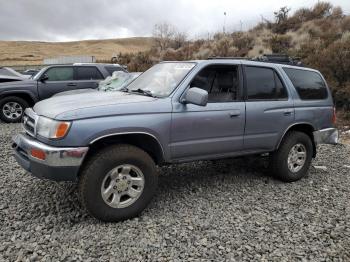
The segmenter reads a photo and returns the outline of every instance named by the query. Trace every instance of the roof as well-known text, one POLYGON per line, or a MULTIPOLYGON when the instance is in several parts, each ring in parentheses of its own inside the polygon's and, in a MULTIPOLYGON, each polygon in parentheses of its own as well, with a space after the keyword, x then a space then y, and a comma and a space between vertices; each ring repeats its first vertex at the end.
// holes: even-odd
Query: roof
POLYGON ((113 66, 120 67, 122 66, 118 64, 104 63, 75 63, 72 65, 77 66, 83 66, 81 65, 85 66, 86 64, 86 66, 93 65, 110 66, 113 66))
POLYGON ((234 58, 226 57, 222 58, 218 57, 219 58, 212 58, 204 60, 197 60, 175 61, 163 61, 160 63, 187 63, 208 64, 206 65, 215 64, 224 64, 226 63, 239 64, 256 66, 260 66, 274 68, 291 68, 310 71, 319 72, 318 70, 303 66, 286 64, 284 63, 272 62, 268 62, 257 60, 253 60, 242 58, 234 58))
POLYGON ((318 72, 318 70, 303 66, 274 62, 255 60, 239 58, 211 58, 207 60, 195 60, 192 62, 203 63, 203 62, 209 64, 214 62, 215 63, 223 63, 223 61, 233 63, 246 65, 261 66, 275 68, 279 67, 280 68, 292 68, 302 70, 314 71, 318 72))

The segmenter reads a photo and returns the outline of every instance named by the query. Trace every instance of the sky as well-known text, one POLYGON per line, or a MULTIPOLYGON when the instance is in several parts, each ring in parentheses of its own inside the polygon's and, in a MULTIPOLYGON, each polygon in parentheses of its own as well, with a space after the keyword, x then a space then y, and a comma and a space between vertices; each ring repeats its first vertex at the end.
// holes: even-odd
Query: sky
MULTIPOLYGON (((227 30, 246 30, 252 27, 263 18, 273 19, 273 12, 286 5, 291 8, 292 12, 301 7, 312 7, 318 0, 292 0, 288 1, 272 0, 159 0, 0 0, 0 40, 57 41, 69 41, 93 39, 121 38, 139 36, 151 36, 155 24, 164 22, 174 25, 178 31, 184 32, 191 38, 205 37, 209 33, 223 31, 224 24, 227 30)), ((350 14, 350 0, 332 0, 331 3, 335 6, 341 6, 346 14, 350 14)))

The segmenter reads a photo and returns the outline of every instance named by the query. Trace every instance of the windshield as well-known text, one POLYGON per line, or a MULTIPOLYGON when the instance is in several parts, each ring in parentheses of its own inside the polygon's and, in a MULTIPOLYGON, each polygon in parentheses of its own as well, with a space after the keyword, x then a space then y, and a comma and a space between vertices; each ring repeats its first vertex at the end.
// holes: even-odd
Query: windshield
POLYGON ((117 91, 122 89, 125 87, 142 73, 137 72, 133 73, 127 73, 123 71, 117 71, 113 72, 112 76, 107 77, 107 78, 99 83, 98 91, 117 91))
POLYGON ((31 77, 31 79, 38 80, 39 80, 39 78, 43 72, 48 68, 46 67, 44 68, 42 68, 38 73, 31 77))
POLYGON ((129 91, 133 91, 142 90, 148 92, 154 96, 159 97, 164 97, 169 96, 182 80, 195 65, 195 63, 189 62, 170 62, 166 63, 161 63, 156 65, 152 67, 133 81, 128 87, 129 91))

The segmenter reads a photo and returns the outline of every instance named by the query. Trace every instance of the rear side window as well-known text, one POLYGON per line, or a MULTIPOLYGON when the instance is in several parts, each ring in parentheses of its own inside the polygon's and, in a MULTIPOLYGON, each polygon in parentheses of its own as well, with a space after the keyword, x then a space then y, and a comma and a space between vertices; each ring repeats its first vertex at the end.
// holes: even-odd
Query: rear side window
POLYGON ((77 67, 76 70, 76 79, 79 80, 99 80, 103 79, 103 77, 102 75, 96 67, 77 67))
POLYGON ((51 68, 46 71, 46 75, 48 76, 48 81, 69 81, 73 80, 73 68, 71 67, 55 67, 51 68))
POLYGON ((284 70, 290 79, 298 93, 299 97, 303 100, 313 100, 326 99, 328 95, 326 84, 318 73, 311 71, 296 69, 288 68, 284 68, 284 70))
POLYGON ((118 71, 126 71, 120 67, 116 66, 106 66, 105 68, 111 76, 113 73, 113 72, 118 71))
POLYGON ((260 67, 247 66, 245 68, 247 88, 247 94, 248 100, 282 100, 287 99, 288 95, 286 89, 282 83, 278 75, 273 69, 260 67))

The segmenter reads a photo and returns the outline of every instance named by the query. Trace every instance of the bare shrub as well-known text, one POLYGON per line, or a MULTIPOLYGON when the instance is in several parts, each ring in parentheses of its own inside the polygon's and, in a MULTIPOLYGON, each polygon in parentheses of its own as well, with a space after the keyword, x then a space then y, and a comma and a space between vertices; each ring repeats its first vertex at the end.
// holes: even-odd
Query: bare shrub
POLYGON ((172 42, 172 46, 174 49, 178 49, 182 47, 186 44, 187 40, 187 34, 183 32, 175 31, 172 42))
POLYGON ((328 2, 317 2, 312 9, 312 19, 316 19, 328 17, 331 15, 332 11, 332 4, 328 2))
POLYGON ((270 47, 273 53, 287 53, 289 49, 291 46, 291 37, 287 35, 282 35, 274 34, 268 41, 269 47, 270 47))
POLYGON ((175 34, 175 30, 174 26, 164 22, 164 23, 157 24, 155 25, 153 30, 153 34, 155 45, 158 48, 162 51, 166 50, 171 45, 172 39, 175 34))

